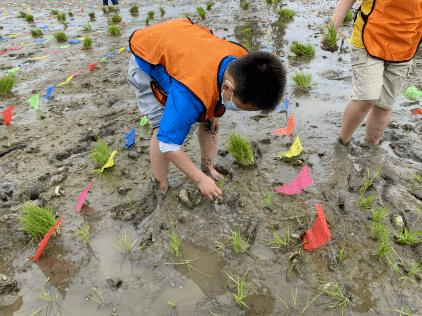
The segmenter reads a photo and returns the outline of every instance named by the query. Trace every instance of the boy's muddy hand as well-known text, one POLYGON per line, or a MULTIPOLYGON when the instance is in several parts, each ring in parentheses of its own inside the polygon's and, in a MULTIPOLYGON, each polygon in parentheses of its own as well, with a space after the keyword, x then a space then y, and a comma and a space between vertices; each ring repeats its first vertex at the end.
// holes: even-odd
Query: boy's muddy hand
POLYGON ((218 179, 225 177, 217 171, 214 167, 215 166, 209 166, 208 169, 212 178, 216 180, 220 180, 218 179))
POLYGON ((201 179, 198 183, 198 188, 201 194, 207 199, 211 201, 222 198, 223 193, 219 187, 218 187, 213 179, 207 176, 205 176, 201 178, 201 179))

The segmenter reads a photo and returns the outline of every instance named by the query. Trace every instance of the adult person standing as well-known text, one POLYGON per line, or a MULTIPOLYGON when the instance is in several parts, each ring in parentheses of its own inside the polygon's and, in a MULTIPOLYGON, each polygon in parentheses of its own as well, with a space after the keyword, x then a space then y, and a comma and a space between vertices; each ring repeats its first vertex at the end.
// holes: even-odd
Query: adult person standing
MULTIPOLYGON (((390 118, 394 102, 401 91, 412 64, 412 60, 417 51, 422 39, 422 0, 362 0, 354 25, 350 41, 352 47, 351 58, 353 75, 352 96, 345 109, 343 122, 340 133, 339 142, 345 145, 349 144, 351 137, 367 114, 366 137, 368 144, 378 145, 390 118)), ((339 0, 332 17, 334 27, 339 29, 346 14, 351 8, 356 0, 339 0)))

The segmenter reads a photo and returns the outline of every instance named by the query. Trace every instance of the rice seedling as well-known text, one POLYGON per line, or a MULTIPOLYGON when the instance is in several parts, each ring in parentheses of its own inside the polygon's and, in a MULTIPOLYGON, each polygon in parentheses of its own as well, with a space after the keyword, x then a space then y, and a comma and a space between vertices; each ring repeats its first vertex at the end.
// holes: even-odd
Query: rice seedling
POLYGON ((278 21, 280 22, 287 23, 292 21, 294 17, 295 13, 296 12, 292 10, 287 8, 281 8, 283 9, 279 9, 277 12, 279 18, 278 21))
POLYGON ((159 9, 160 13, 160 17, 163 17, 164 16, 166 12, 163 6, 160 6, 159 9))
POLYGON ((16 78, 15 75, 11 74, 10 74, 0 77, 0 96, 4 96, 10 94, 16 82, 16 78))
POLYGON ((309 91, 312 86, 312 74, 308 73, 298 72, 292 75, 292 79, 294 82, 296 91, 307 92, 309 91))
POLYGON ((374 208, 372 211, 372 221, 374 222, 378 222, 383 223, 388 215, 388 209, 384 207, 380 207, 378 208, 374 208))
POLYGON ((21 213, 18 219, 22 227, 23 231, 29 233, 33 238, 37 239, 41 239, 49 230, 55 223, 56 219, 53 213, 52 209, 47 208, 43 208, 33 203, 28 202, 23 204, 21 213))
POLYGON ((83 28, 85 31, 90 31, 92 28, 92 23, 89 21, 88 21, 84 23, 83 28))
POLYGON ((154 11, 148 11, 147 13, 146 22, 145 20, 146 25, 149 25, 150 21, 154 19, 155 13, 154 11))
POLYGON ((382 236, 379 238, 381 241, 377 251, 377 255, 379 259, 380 260, 384 259, 386 256, 395 252, 393 247, 391 246, 389 242, 389 238, 390 232, 386 229, 382 232, 382 236))
POLYGON ((324 35, 322 42, 322 48, 328 51, 332 52, 337 50, 338 49, 337 40, 337 30, 334 26, 332 22, 331 22, 327 24, 327 30, 325 34, 324 35))
POLYGON ((172 309, 176 309, 176 300, 174 299, 170 299, 172 300, 168 300, 167 303, 170 307, 172 309))
POLYGON ((112 152, 112 150, 104 140, 100 139, 98 139, 91 149, 90 153, 89 154, 90 159, 96 162, 97 166, 98 166, 102 167, 108 160, 112 152))
POLYGON ((197 8, 196 6, 196 10, 199 15, 202 18, 200 19, 205 19, 206 17, 206 13, 204 9, 202 7, 198 6, 197 8))
POLYGON ((230 238, 234 249, 236 253, 241 253, 247 251, 247 250, 250 246, 247 240, 245 240, 240 231, 240 230, 239 226, 236 231, 232 231, 231 236, 230 238))
POLYGON ((92 38, 88 36, 84 36, 82 42, 82 49, 90 49, 92 46, 92 38))
POLYGON ((236 288, 236 292, 232 294, 237 304, 238 304, 242 307, 249 308, 245 301, 248 296, 253 293, 253 289, 252 285, 247 279, 247 275, 249 271, 247 271, 244 275, 235 277, 234 278, 231 274, 227 274, 229 279, 227 280, 233 282, 236 288))
POLYGON ((240 6, 242 10, 247 10, 249 7, 249 0, 240 0, 240 6))
POLYGON ((247 138, 237 133, 229 134, 228 145, 228 151, 235 159, 239 163, 244 166, 250 166, 255 163, 254 154, 251 144, 247 138))
POLYGON ((210 1, 211 2, 207 2, 206 7, 207 10, 211 10, 214 5, 214 3, 210 1))
POLYGON ((422 186, 422 175, 418 173, 417 174, 416 172, 412 174, 413 180, 418 186, 422 186))
POLYGON ((326 283, 320 287, 320 291, 326 296, 335 300, 335 304, 329 305, 329 308, 331 308, 335 310, 332 312, 337 312, 341 315, 344 315, 344 309, 348 306, 350 306, 350 299, 346 296, 348 295, 344 294, 337 283, 326 283))
POLYGON ((134 259, 133 257, 133 253, 135 249, 136 240, 132 241, 125 231, 123 230, 119 238, 115 243, 114 245, 120 252, 122 256, 121 261, 121 269, 123 266, 125 261, 128 260, 132 265, 132 271, 133 269, 133 263, 134 259))
POLYGON ((309 44, 303 44, 298 42, 294 42, 290 47, 291 56, 299 60, 302 60, 307 61, 311 59, 315 56, 315 48, 312 44, 308 43, 309 44))
POLYGON ((63 31, 59 31, 55 33, 54 34, 54 38, 55 38, 57 42, 63 42, 67 41, 67 37, 65 33, 63 31))
POLYGON ((275 230, 273 230, 273 240, 270 241, 269 246, 272 248, 277 249, 281 249, 289 245, 291 241, 291 235, 289 231, 289 229, 287 229, 284 234, 284 236, 283 236, 278 232, 275 230))
POLYGON ((70 11, 69 10, 68 15, 69 17, 73 17, 73 13, 70 11))
POLYGON ((104 296, 102 291, 101 288, 93 287, 87 297, 89 299, 90 299, 96 303, 100 306, 104 304, 105 300, 104 301, 104 296))
POLYGON ((344 17, 344 22, 349 22, 353 20, 353 12, 351 8, 346 14, 345 19, 344 17))
POLYGON ((338 253, 336 258, 339 263, 343 263, 346 256, 346 253, 344 245, 343 247, 339 248, 338 253))
POLYGON ((365 197, 364 193, 363 195, 362 193, 356 202, 356 205, 359 209, 360 207, 363 208, 370 209, 372 205, 373 199, 374 201, 374 196, 370 195, 366 197, 365 197))
POLYGON ((117 25, 113 24, 109 26, 108 30, 110 34, 110 35, 114 36, 118 36, 121 35, 120 29, 117 25))
POLYGON ((181 240, 176 231, 174 229, 170 232, 169 237, 170 238, 169 249, 171 254, 176 257, 179 257, 181 254, 180 248, 181 240))
POLYGON ((411 245, 415 245, 421 243, 422 243, 422 231, 418 230, 408 230, 408 229, 404 227, 396 237, 395 241, 399 244, 411 245))
POLYGON ((378 178, 382 171, 380 167, 378 167, 375 172, 372 176, 369 169, 367 169, 367 173, 365 175, 363 183, 359 190, 360 195, 361 194, 364 194, 373 184, 377 178, 378 178))
POLYGON ((102 9, 103 13, 106 14, 110 12, 109 8, 110 10, 109 6, 103 6, 102 9))
POLYGON ((62 13, 57 14, 57 17, 58 21, 62 21, 60 22, 66 21, 66 13, 62 12, 62 13))
POLYGON ((90 19, 90 21, 95 21, 96 17, 95 18, 95 13, 94 12, 90 12, 88 15, 90 19))
POLYGON ((118 24, 117 23, 121 22, 122 19, 120 15, 116 14, 112 17, 112 23, 118 24))
POLYGON ((270 208, 272 205, 272 196, 270 192, 263 192, 262 194, 265 207, 270 208))
POLYGON ((414 262, 406 273, 402 275, 400 279, 404 281, 403 282, 402 287, 406 281, 410 278, 414 276, 416 276, 422 273, 422 262, 414 262))
POLYGON ((25 17, 24 17, 27 22, 29 22, 29 23, 34 21, 34 18, 32 14, 26 14, 25 17))
POLYGON ((139 10, 138 6, 134 5, 130 8, 130 14, 133 16, 138 16, 139 14, 139 10))
POLYGON ((225 184, 225 179, 224 177, 220 177, 216 182, 217 186, 221 189, 223 189, 225 184))
POLYGON ((88 223, 84 223, 84 224, 76 229, 76 233, 82 240, 83 241, 87 244, 89 244, 90 240, 89 230, 89 226, 88 223))
POLYGON ((372 221, 370 229, 371 233, 372 236, 374 240, 382 240, 383 236, 384 236, 389 233, 388 229, 384 226, 384 224, 380 222, 376 222, 372 221))
POLYGON ((58 302, 59 296, 59 294, 53 295, 52 293, 48 292, 43 288, 40 292, 38 298, 38 299, 47 303, 46 309, 46 315, 50 315, 50 313, 55 315, 58 314, 62 315, 62 310, 61 306, 58 302), (57 310, 54 313, 54 306, 55 305, 57 310))
POLYGON ((43 34, 41 30, 42 29, 36 28, 35 29, 31 29, 31 31, 32 37, 37 38, 37 37, 41 37, 43 34))
POLYGON ((54 15, 58 15, 59 13, 56 9, 52 9, 50 12, 50 14, 54 15))

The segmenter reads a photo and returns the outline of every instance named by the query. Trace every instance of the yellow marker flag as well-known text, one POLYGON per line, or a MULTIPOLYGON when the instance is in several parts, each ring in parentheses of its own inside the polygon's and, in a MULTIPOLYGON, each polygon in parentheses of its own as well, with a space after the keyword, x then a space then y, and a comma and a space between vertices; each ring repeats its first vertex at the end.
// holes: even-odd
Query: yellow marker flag
POLYGON ((124 47, 123 47, 119 49, 119 54, 123 52, 123 50, 124 52, 126 48, 124 47))
POLYGON ((48 56, 35 56, 37 57, 33 57, 32 60, 43 60, 48 58, 48 56))
POLYGON ((73 76, 74 75, 71 75, 67 77, 66 81, 63 82, 57 85, 62 86, 63 86, 67 84, 72 80, 73 76))
POLYGON ((280 157, 284 157, 289 158, 299 155, 302 151, 302 149, 303 149, 298 135, 289 150, 290 151, 285 152, 281 152, 278 154, 280 157))
POLYGON ((109 168, 113 166, 114 164, 114 159, 113 159, 117 152, 118 151, 113 151, 110 156, 106 164, 101 168, 101 172, 103 172, 105 168, 109 168))

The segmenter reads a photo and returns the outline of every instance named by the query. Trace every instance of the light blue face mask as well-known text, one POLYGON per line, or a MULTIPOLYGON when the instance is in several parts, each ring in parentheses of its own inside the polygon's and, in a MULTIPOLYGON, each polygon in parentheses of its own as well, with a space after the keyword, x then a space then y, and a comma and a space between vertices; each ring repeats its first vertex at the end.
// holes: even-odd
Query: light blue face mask
MULTIPOLYGON (((223 104, 227 110, 236 111, 241 111, 242 109, 237 106, 232 100, 234 92, 232 92, 232 97, 231 95, 230 101, 224 101, 223 94, 223 92, 221 92, 221 99, 223 104)), ((226 79, 227 84, 228 84, 233 88, 232 84, 228 81, 226 79)))

